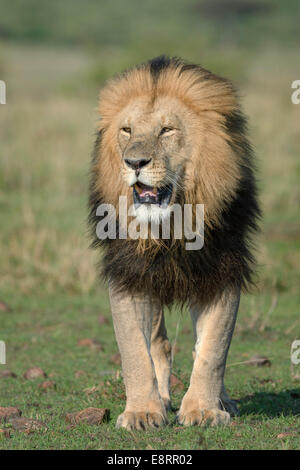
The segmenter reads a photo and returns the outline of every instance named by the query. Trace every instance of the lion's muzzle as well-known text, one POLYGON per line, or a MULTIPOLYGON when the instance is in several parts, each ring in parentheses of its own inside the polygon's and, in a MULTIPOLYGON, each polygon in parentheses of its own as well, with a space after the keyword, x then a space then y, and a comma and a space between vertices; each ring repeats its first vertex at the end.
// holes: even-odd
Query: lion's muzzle
POLYGON ((173 190, 173 186, 170 184, 164 187, 160 188, 149 186, 144 184, 138 181, 133 187, 133 197, 135 206, 139 206, 142 204, 155 204, 162 208, 166 208, 169 204, 172 196, 173 190))

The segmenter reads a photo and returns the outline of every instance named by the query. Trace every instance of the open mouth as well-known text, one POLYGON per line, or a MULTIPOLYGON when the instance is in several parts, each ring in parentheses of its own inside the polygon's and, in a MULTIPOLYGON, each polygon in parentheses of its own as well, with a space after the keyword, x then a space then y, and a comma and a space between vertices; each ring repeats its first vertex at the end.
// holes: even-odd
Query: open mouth
POLYGON ((172 195, 173 187, 170 185, 160 188, 149 186, 139 182, 133 185, 133 197, 135 205, 146 204, 155 204, 160 207, 165 208, 169 205, 172 195))

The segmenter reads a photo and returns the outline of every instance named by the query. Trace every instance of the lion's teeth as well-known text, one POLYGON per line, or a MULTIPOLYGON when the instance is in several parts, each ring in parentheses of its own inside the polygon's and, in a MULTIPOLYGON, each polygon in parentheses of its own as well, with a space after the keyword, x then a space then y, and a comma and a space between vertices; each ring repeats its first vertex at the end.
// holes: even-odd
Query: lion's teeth
POLYGON ((136 190, 138 193, 139 194, 141 194, 143 190, 139 185, 136 184, 134 185, 136 190))

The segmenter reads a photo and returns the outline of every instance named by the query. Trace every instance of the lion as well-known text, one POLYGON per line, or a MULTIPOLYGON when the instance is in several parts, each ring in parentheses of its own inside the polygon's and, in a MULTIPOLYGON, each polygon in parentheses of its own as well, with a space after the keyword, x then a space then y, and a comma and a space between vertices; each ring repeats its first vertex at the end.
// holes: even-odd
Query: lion
POLYGON ((260 211, 257 199, 253 153, 246 134, 246 120, 241 110, 236 92, 231 82, 212 73, 201 66, 188 63, 181 59, 161 56, 125 72, 109 81, 100 94, 100 118, 92 164, 89 201, 90 211, 89 219, 94 239, 93 248, 102 247, 101 274, 108 281, 111 309, 116 337, 120 353, 127 400, 124 412, 118 417, 116 426, 129 430, 163 426, 168 423, 167 412, 170 408, 171 345, 168 339, 164 317, 164 308, 175 303, 190 310, 195 339, 193 368, 189 385, 176 418, 181 425, 222 425, 230 422, 230 416, 238 413, 236 403, 228 397, 223 383, 227 356, 235 325, 241 291, 247 291, 253 284, 254 266, 252 235, 257 230, 260 211), (146 221, 160 225, 167 219, 172 219, 172 205, 203 204, 205 209, 204 226, 205 240, 201 250, 185 250, 184 237, 178 239, 171 235, 169 240, 150 238, 141 240, 128 236, 120 236, 122 225, 119 215, 118 203, 122 195, 135 207, 134 216, 141 225, 146 221), (115 208, 116 222, 116 236, 99 239, 95 234, 98 222, 97 209, 102 203, 115 208))

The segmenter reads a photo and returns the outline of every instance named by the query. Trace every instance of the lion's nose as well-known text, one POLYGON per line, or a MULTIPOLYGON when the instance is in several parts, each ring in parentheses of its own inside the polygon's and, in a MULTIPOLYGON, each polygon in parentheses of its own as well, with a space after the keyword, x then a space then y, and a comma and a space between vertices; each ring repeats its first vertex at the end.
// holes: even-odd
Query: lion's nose
POLYGON ((148 159, 143 158, 141 159, 127 159, 129 158, 125 159, 125 163, 131 168, 137 171, 138 170, 150 163, 151 159, 152 158, 148 159))

